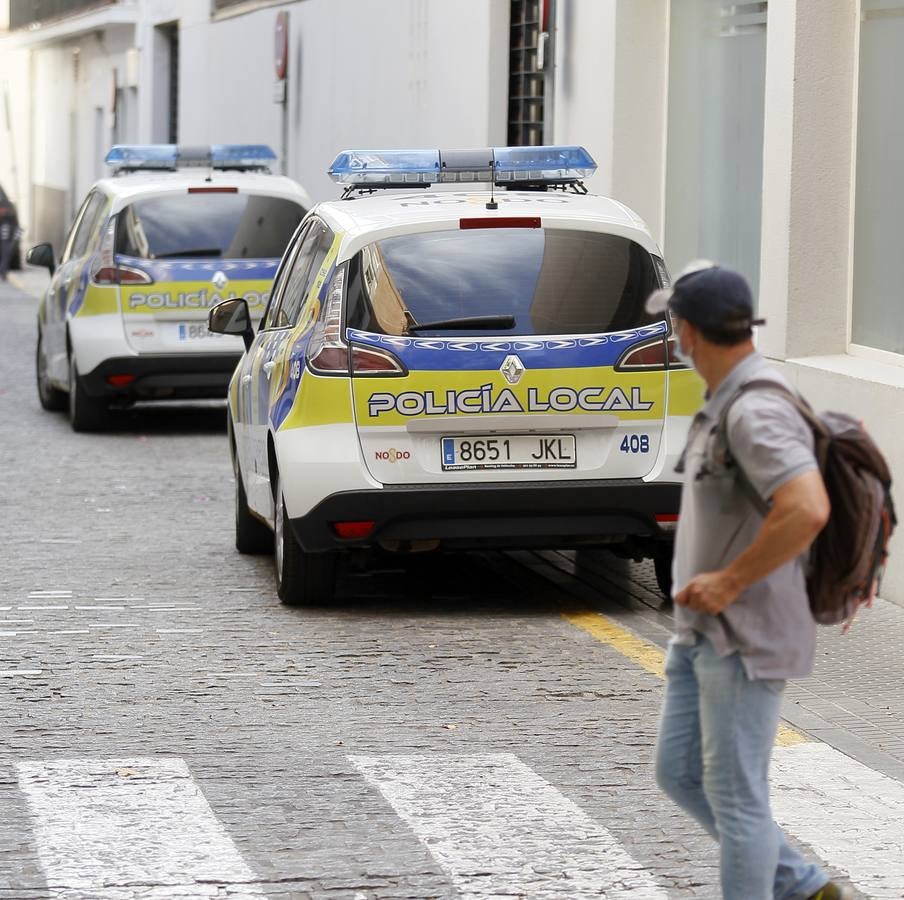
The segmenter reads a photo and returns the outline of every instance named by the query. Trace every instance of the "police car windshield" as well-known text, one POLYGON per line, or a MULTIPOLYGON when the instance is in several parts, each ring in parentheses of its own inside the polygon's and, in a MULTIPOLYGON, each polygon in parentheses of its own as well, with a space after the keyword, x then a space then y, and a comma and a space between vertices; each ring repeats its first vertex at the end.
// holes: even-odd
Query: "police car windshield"
POLYGON ((306 211, 298 204, 285 198, 241 193, 185 193, 153 196, 135 201, 119 213, 116 248, 118 253, 143 259, 200 257, 234 259, 280 258, 290 238, 306 211))
POLYGON ((513 317, 513 327, 505 328, 506 335, 591 334, 631 329, 662 317, 647 314, 644 301, 658 285, 652 257, 641 246, 622 236, 562 229, 496 228, 420 233, 388 238, 365 247, 353 261, 350 273, 348 326, 382 334, 429 336, 431 329, 421 326, 409 331, 412 323, 436 323, 443 336, 493 334, 495 329, 449 328, 454 319, 473 320, 482 316, 513 317))

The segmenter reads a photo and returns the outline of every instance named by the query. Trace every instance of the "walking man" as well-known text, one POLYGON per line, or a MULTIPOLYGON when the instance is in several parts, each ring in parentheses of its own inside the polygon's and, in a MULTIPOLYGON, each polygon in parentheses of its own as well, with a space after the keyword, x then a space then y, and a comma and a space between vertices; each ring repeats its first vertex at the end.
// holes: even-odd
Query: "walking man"
POLYGON ((666 662, 667 688, 656 752, 656 775, 660 787, 719 843, 722 893, 726 900, 840 900, 851 895, 791 847, 770 813, 768 771, 786 679, 811 674, 816 636, 805 588, 805 555, 830 515, 829 501, 814 456, 812 431, 789 401, 776 392, 753 389, 728 406, 743 383, 760 378, 788 384, 756 351, 751 337, 754 318, 751 292, 742 275, 710 263, 679 278, 671 289, 652 295, 649 307, 670 308, 682 358, 695 368, 707 386, 706 403, 692 423, 679 469, 684 479, 674 562, 675 631, 666 662), (751 487, 770 504, 764 517, 750 496, 751 487), (739 482, 734 459, 747 478, 746 490, 739 482), (727 408, 725 427, 719 425, 727 408))

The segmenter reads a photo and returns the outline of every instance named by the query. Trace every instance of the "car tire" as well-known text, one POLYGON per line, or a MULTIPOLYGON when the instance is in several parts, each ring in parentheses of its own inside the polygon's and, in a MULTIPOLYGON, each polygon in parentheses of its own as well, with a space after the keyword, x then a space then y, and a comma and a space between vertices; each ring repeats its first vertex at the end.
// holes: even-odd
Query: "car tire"
POLYGON ((253 515, 248 506, 246 493, 244 488, 242 476, 236 458, 233 462, 235 481, 235 546, 239 553, 246 554, 263 554, 273 552, 274 546, 274 538, 269 528, 260 520, 253 515))
POLYGON ((333 599, 335 587, 336 555, 330 552, 316 553, 305 552, 297 541, 291 529, 280 485, 277 481, 274 518, 275 522, 274 537, 276 578, 278 595, 283 604, 290 606, 304 606, 328 604, 333 599))
POLYGON ((69 366, 70 377, 69 381, 68 414, 71 427, 75 432, 90 432, 102 430, 106 426, 108 419, 108 409, 104 399, 92 397, 85 392, 83 381, 78 374, 74 356, 70 355, 69 366))
POLYGON ((54 387, 49 377, 46 358, 43 352, 43 336, 39 330, 36 348, 36 381, 39 400, 43 409, 50 411, 61 411, 67 408, 67 396, 65 392, 54 387))
POLYGON ((655 573, 657 584, 666 601, 670 603, 672 599, 672 574, 673 544, 670 542, 656 552, 653 558, 655 573))

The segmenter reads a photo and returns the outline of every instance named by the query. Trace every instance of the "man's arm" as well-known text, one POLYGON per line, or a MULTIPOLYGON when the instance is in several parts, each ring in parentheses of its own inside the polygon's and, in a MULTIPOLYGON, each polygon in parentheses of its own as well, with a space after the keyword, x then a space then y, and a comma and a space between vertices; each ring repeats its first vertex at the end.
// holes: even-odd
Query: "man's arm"
POLYGON ((747 549, 723 569, 695 576, 675 597, 675 601, 696 611, 716 615, 733 602, 743 590, 807 550, 829 519, 830 503, 819 471, 811 470, 799 475, 775 490, 771 507, 756 538, 747 549))

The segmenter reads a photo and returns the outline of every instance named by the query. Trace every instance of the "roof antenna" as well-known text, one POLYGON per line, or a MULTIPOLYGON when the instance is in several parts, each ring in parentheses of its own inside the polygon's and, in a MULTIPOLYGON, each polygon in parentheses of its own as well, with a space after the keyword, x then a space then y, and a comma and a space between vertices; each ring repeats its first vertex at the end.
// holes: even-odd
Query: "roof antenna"
POLYGON ((498 204, 495 200, 494 194, 495 182, 495 150, 493 150, 493 155, 490 162, 491 172, 491 198, 486 204, 486 210, 498 210, 498 204))

